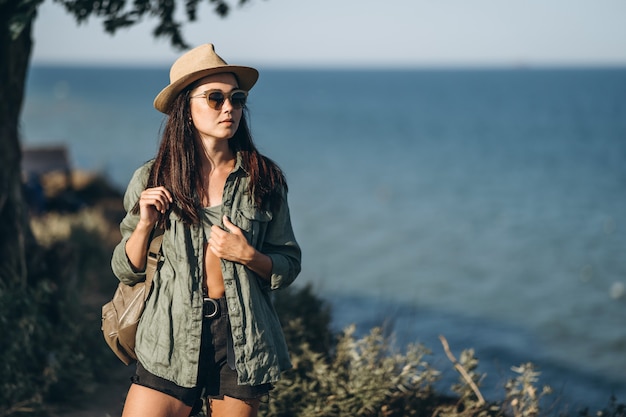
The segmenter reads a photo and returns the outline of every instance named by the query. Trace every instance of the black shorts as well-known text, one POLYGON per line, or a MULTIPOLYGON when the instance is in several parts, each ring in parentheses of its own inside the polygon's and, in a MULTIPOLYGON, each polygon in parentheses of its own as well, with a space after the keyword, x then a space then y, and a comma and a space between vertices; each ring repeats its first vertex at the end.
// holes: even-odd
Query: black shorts
POLYGON ((267 396, 272 387, 271 383, 254 386, 237 384, 237 373, 234 369, 233 362, 232 340, 229 329, 228 313, 225 298, 218 299, 219 313, 216 317, 204 319, 203 323, 198 380, 198 386, 191 388, 181 387, 170 381, 149 373, 138 361, 136 373, 131 379, 133 383, 157 390, 180 400, 188 406, 193 406, 199 398, 211 398, 222 399, 226 396, 243 400, 254 399, 260 399, 267 396), (231 365, 230 367, 228 361, 230 349, 231 365))

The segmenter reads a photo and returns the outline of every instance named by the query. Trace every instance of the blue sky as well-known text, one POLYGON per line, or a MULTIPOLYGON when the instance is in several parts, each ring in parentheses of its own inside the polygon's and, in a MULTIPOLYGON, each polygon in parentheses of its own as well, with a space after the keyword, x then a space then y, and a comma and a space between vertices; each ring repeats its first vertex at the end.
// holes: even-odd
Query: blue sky
MULTIPOLYGON (((412 67, 435 66, 501 66, 626 65, 626 0, 251 0, 250 4, 234 8, 229 18, 221 19, 213 13, 207 0, 200 7, 199 22, 185 26, 185 34, 190 44, 214 43, 219 54, 230 63, 276 67, 412 67)), ((40 9, 34 32, 33 63, 137 65, 170 64, 179 54, 164 40, 154 40, 150 32, 155 22, 149 20, 111 36, 104 32, 100 20, 94 18, 79 27, 60 5, 47 0, 40 9)))

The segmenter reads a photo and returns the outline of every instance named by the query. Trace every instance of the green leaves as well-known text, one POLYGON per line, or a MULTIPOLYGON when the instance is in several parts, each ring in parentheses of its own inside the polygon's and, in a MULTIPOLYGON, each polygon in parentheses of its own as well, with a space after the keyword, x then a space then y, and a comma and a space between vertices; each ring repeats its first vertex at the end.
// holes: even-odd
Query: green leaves
POLYGON ((0 13, 8 17, 8 29, 11 40, 16 40, 22 33, 32 22, 36 16, 37 9, 44 0, 21 0, 17 1, 11 0, 0 0, 0 13))
MULTIPOLYGON (((179 2, 175 0, 135 0, 131 2, 124 0, 54 0, 64 6, 66 10, 76 18, 79 23, 85 22, 91 16, 102 18, 103 25, 106 32, 113 34, 120 28, 126 28, 134 25, 146 18, 155 20, 156 24, 152 32, 155 37, 169 38, 171 45, 180 49, 189 47, 184 38, 182 31, 185 22, 193 22, 197 20, 200 0, 183 0, 179 2), (177 18, 179 7, 183 7, 182 19, 177 18)), ((213 12, 223 18, 229 14, 232 8, 229 2, 222 0, 207 0, 213 7, 213 12)), ((28 0, 23 3, 31 2, 39 4, 43 0, 28 0)), ((241 5, 250 0, 239 0, 236 4, 241 5)))
POLYGON ((552 389, 548 386, 544 386, 539 393, 535 385, 539 380, 540 372, 536 371, 533 363, 525 363, 517 367, 512 367, 511 370, 519 375, 508 381, 505 386, 506 396, 504 406, 509 409, 514 417, 534 417, 539 415, 540 411, 540 402, 541 398, 552 393, 552 389))
POLYGON ((437 378, 439 373, 429 367, 423 358, 430 353, 422 345, 409 345, 404 352, 395 351, 393 341, 384 335, 382 328, 375 328, 368 334, 361 338, 355 338, 355 326, 348 326, 339 337, 335 348, 325 354, 312 351, 306 346, 299 348, 297 354, 292 355, 294 366, 277 384, 272 394, 273 400, 268 405, 267 415, 272 417, 285 416, 321 417, 346 416, 418 415, 428 402, 432 393, 430 386, 437 378))

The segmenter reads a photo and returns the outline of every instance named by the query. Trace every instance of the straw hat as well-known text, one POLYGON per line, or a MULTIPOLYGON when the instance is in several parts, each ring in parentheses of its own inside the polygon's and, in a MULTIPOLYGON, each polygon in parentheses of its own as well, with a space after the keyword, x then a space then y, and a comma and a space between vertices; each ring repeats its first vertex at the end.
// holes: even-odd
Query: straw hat
POLYGON ((176 60, 172 66, 170 72, 170 84, 161 91, 156 97, 154 101, 154 107, 161 112, 167 113, 173 101, 177 95, 187 87, 196 81, 209 75, 228 72, 235 75, 239 84, 239 88, 247 91, 251 89, 258 79, 258 72, 255 68, 241 66, 229 65, 220 57, 215 52, 213 44, 204 44, 189 51, 176 60))

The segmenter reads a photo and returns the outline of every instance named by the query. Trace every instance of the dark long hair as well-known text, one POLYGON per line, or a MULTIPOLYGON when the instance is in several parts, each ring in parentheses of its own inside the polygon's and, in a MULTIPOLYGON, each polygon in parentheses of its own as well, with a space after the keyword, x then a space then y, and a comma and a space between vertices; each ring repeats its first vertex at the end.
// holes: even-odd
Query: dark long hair
MULTIPOLYGON (((186 224, 198 224, 200 220, 200 206, 199 191, 203 189, 202 179, 200 175, 201 153, 200 145, 196 138, 196 133, 193 126, 189 103, 190 87, 179 94, 170 108, 163 130, 160 146, 150 172, 146 188, 163 186, 171 192, 174 200, 173 210, 186 224)), ((286 179, 281 169, 270 159, 260 154, 252 139, 247 121, 247 108, 244 108, 238 129, 229 141, 229 146, 232 152, 241 154, 243 167, 250 179, 248 191, 253 196, 256 206, 272 209, 282 199, 282 190, 287 191, 286 179)))

